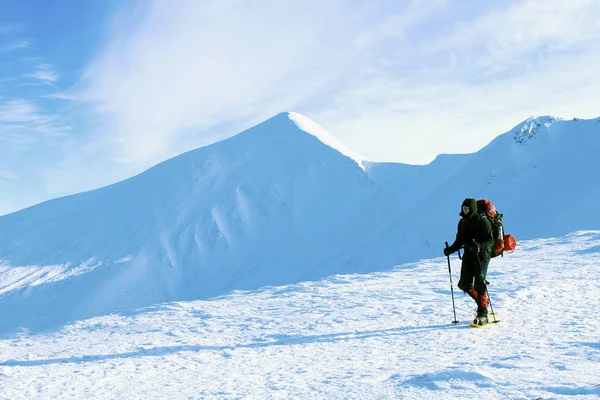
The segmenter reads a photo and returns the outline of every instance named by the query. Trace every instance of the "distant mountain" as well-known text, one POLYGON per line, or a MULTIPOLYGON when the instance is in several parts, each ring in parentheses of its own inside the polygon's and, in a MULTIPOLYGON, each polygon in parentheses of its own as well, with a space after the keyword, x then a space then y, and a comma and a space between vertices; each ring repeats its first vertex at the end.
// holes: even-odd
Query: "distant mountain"
POLYGON ((53 200, 0 218, 0 326, 9 330, 19 326, 38 328, 113 312, 122 312, 159 302, 213 297, 238 289, 248 289, 315 279, 334 273, 366 272, 387 269, 398 263, 439 255, 445 241, 453 241, 460 204, 465 197, 490 198, 505 215, 506 230, 520 239, 562 235, 577 230, 599 228, 600 214, 586 211, 600 198, 600 167, 595 163, 600 146, 600 119, 563 121, 551 117, 531 118, 497 138, 477 153, 464 155, 440 155, 428 166, 370 162, 353 153, 315 123, 297 113, 283 113, 229 139, 178 156, 125 181, 96 190, 53 200))

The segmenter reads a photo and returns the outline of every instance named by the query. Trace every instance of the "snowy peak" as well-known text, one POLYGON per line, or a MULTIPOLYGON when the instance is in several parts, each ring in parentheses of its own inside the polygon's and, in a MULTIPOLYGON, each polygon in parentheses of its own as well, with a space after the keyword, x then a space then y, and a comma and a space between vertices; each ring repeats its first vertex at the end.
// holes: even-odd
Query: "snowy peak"
POLYGON ((267 151, 273 153, 291 152, 295 154, 301 152, 317 154, 315 152, 320 144, 326 146, 327 150, 332 150, 351 160, 365 171, 365 159, 344 145, 341 141, 330 134, 325 129, 302 114, 294 112, 283 112, 231 138, 235 142, 239 142, 244 147, 251 147, 265 154, 267 151), (307 142, 305 138, 312 139, 307 142), (320 142, 315 142, 315 138, 320 142))
POLYGON ((536 138, 542 137, 547 140, 549 138, 547 129, 551 127, 553 123, 559 120, 559 119, 552 116, 543 116, 541 117, 530 117, 522 123, 516 126, 513 130, 513 139, 515 143, 522 145, 529 143, 536 138))
POLYGON ((347 147, 340 141, 329 133, 319 125, 303 115, 295 112, 287 113, 289 119, 295 123, 298 128, 318 138, 323 143, 355 161, 364 171, 365 168, 365 159, 347 147))

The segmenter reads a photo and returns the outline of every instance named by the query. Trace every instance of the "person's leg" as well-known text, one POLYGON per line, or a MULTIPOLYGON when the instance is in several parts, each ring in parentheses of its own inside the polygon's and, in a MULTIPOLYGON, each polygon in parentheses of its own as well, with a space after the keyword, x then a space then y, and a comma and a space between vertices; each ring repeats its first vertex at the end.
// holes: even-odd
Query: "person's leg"
POLYGON ((473 263, 467 259, 463 257, 460 276, 460 279, 458 283, 458 287, 463 291, 473 297, 473 282, 475 275, 475 271, 473 263))
POLYGON ((475 291, 479 293, 479 296, 477 300, 478 308, 477 315, 487 315, 488 299, 486 279, 490 257, 485 257, 482 259, 480 259, 480 265, 477 272, 475 276, 475 280, 474 287, 475 291))
POLYGON ((469 257, 466 253, 463 257, 463 261, 461 271, 461 277, 457 286, 475 300, 479 310, 479 301, 480 293, 474 288, 473 283, 477 273, 478 267, 474 259, 469 257))

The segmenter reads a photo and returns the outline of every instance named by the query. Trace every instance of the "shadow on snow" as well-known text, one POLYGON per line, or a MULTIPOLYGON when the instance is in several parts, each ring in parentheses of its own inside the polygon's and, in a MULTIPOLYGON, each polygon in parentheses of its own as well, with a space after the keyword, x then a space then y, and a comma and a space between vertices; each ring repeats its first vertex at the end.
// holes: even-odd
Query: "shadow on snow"
POLYGON ((372 338, 420 333, 434 330, 455 328, 452 324, 420 327, 404 327, 370 331, 345 332, 332 334, 303 336, 297 335, 269 335, 263 338, 258 338, 256 342, 235 345, 213 346, 193 345, 171 346, 165 346, 122 353, 112 354, 90 355, 84 356, 34 360, 8 360, 0 364, 0 366, 20 366, 24 367, 71 363, 77 363, 100 362, 115 359, 125 358, 166 356, 183 352, 220 351, 243 349, 264 348, 272 346, 281 346, 300 345, 318 343, 330 343, 354 340, 360 340, 372 338))

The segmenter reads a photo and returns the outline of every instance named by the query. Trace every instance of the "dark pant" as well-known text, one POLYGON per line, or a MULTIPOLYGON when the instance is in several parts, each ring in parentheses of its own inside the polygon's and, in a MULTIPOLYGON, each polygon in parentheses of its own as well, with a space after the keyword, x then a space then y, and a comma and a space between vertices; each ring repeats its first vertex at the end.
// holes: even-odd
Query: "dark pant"
POLYGON ((462 260, 462 264, 460 278, 458 285, 459 288, 474 298, 478 305, 478 312, 480 313, 487 312, 487 293, 486 278, 490 257, 483 254, 465 252, 462 260), (482 305, 480 300, 484 300, 484 304, 482 305), (473 293, 472 289, 474 289, 476 293, 473 293))

